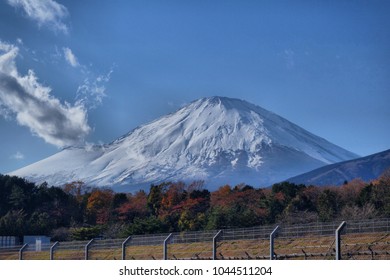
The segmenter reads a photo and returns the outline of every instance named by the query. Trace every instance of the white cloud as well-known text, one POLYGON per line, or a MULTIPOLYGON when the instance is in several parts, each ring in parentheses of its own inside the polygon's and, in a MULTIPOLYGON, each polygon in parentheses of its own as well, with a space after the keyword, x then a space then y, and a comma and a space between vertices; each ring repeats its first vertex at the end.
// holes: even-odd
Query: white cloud
POLYGON ((76 144, 84 140, 85 136, 89 133, 91 129, 87 122, 87 113, 83 104, 77 104, 73 106, 66 102, 63 104, 56 98, 51 95, 51 89, 40 84, 34 72, 30 69, 27 75, 23 76, 19 74, 15 63, 15 59, 19 50, 16 46, 4 43, 0 41, 0 107, 6 108, 15 118, 19 125, 28 127, 33 134, 42 138, 48 143, 61 147, 76 144))
POLYGON ((79 86, 77 90, 77 94, 76 98, 77 100, 76 104, 81 105, 90 109, 94 109, 98 106, 102 104, 103 100, 106 96, 106 85, 110 80, 113 70, 111 69, 107 74, 85 79, 83 84, 79 86))
POLYGON ((7 0, 8 4, 14 7, 23 9, 27 16, 38 23, 39 27, 44 25, 49 27, 56 31, 60 31, 66 33, 68 32, 68 27, 62 22, 68 15, 68 11, 66 7, 52 0, 7 0))
POLYGON ((76 57, 73 53, 71 49, 69 48, 63 48, 64 56, 65 56, 65 60, 73 67, 78 67, 79 65, 78 61, 76 57))
POLYGON ((24 154, 20 153, 22 152, 17 151, 13 156, 12 154, 10 158, 12 159, 19 160, 23 160, 25 158, 24 154))

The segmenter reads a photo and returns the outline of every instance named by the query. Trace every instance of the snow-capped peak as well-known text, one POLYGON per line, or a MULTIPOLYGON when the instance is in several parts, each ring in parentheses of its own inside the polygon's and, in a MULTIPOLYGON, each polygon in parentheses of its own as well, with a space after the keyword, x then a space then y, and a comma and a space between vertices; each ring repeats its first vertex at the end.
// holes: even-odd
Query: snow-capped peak
POLYGON ((140 186, 170 180, 192 180, 203 179, 214 188, 219 184, 233 184, 244 182, 257 186, 269 184, 298 174, 326 164, 354 158, 355 155, 312 134, 281 117, 260 107, 242 100, 216 96, 197 100, 173 113, 141 126, 110 144, 90 149, 70 148, 39 162, 16 171, 11 174, 27 177, 35 181, 47 180, 49 184, 63 184, 70 181, 79 180, 98 186, 111 186, 115 185, 140 186))

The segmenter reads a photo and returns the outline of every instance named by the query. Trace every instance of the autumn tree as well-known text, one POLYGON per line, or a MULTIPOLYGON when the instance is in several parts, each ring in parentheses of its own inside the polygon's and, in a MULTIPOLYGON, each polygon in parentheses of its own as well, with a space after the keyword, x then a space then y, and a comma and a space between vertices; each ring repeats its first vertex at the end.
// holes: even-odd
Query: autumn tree
POLYGON ((81 181, 75 181, 64 185, 63 188, 65 192, 72 195, 80 202, 82 201, 83 197, 83 195, 91 190, 91 188, 81 181))
POLYGON ((150 212, 147 206, 148 199, 148 195, 142 190, 134 194, 135 195, 129 194, 127 196, 127 200, 114 210, 117 213, 119 222, 132 223, 136 217, 143 219, 149 216, 150 212))
POLYGON ((159 215, 162 199, 165 192, 166 188, 169 184, 170 183, 163 183, 159 185, 153 185, 151 186, 147 201, 147 206, 153 215, 157 216, 159 215))
POLYGON ((352 206, 352 205, 356 204, 357 201, 360 193, 362 189, 366 186, 366 183, 360 179, 355 179, 340 186, 337 190, 337 191, 340 196, 341 201, 345 204, 348 205, 352 206))
POLYGON ((106 224, 109 220, 112 201, 114 195, 112 190, 108 189, 94 189, 89 196, 86 208, 89 219, 88 219, 91 224, 106 224))
POLYGON ((378 179, 380 184, 390 187, 390 168, 388 168, 384 170, 381 174, 378 179))
POLYGON ((316 206, 318 197, 320 195, 321 191, 317 188, 313 186, 301 188, 296 193, 294 198, 290 199, 288 202, 284 202, 279 205, 280 209, 278 209, 279 214, 277 217, 278 222, 292 224, 302 223, 309 222, 314 222, 318 221, 318 217, 317 210, 316 206), (280 211, 281 207, 285 209, 281 213, 280 211))
POLYGON ((262 190, 256 190, 248 186, 237 186, 232 190, 230 186, 226 185, 211 194, 211 207, 207 227, 209 229, 214 229, 221 226, 226 227, 245 227, 259 225, 265 223, 268 215, 266 196, 262 190))
POLYGON ((340 200, 337 193, 334 191, 330 189, 325 189, 320 195, 318 198, 317 205, 318 213, 319 217, 322 222, 327 222, 331 221, 335 218, 339 211, 340 207, 340 200))
POLYGON ((179 183, 174 183, 170 184, 162 195, 160 207, 160 215, 171 215, 174 207, 178 205, 184 200, 185 200, 187 195, 186 188, 185 190, 186 186, 183 182, 177 182, 179 183))
POLYGON ((127 194, 123 193, 115 193, 113 198, 112 201, 112 208, 115 209, 128 202, 128 198, 127 194))
POLYGON ((179 230, 184 231, 191 231, 204 229, 206 225, 207 221, 207 212, 210 206, 210 192, 207 190, 193 189, 193 191, 188 195, 186 199, 179 204, 178 207, 181 210, 180 215, 178 222, 178 226, 179 230))

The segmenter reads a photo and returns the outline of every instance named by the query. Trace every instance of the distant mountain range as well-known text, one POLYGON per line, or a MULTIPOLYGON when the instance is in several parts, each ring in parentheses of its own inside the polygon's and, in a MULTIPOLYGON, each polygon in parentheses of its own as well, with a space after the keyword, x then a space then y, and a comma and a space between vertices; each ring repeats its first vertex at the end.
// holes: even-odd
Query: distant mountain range
POLYGON ((315 135, 279 116, 260 107, 242 100, 222 97, 211 97, 197 100, 171 114, 162 117, 152 122, 139 127, 109 144, 89 147, 69 147, 52 156, 11 173, 39 183, 45 181, 52 185, 62 185, 68 182, 79 180, 94 186, 125 187, 132 190, 142 188, 165 181, 182 181, 204 180, 207 188, 214 189, 224 184, 234 185, 244 182, 256 187, 267 186, 293 176, 333 163, 357 158, 358 156, 315 135))
POLYGON ((294 183, 322 186, 331 185, 340 185, 347 181, 358 178, 362 179, 364 181, 368 182, 379 177, 386 169, 390 168, 390 149, 385 151, 368 156, 352 160, 342 162, 325 166, 303 174, 285 180, 294 183))

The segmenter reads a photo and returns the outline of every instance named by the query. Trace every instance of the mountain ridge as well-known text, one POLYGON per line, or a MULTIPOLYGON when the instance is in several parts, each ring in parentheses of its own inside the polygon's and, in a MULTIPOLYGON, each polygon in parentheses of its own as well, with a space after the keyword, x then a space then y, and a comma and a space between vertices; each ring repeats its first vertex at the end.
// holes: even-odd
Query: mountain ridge
POLYGON ((285 180, 294 183, 300 184, 321 186, 334 185, 341 185, 346 181, 350 181, 354 179, 360 179, 368 183, 370 181, 376 179, 388 168, 390 168, 390 149, 363 157, 329 165, 299 175, 285 180))

